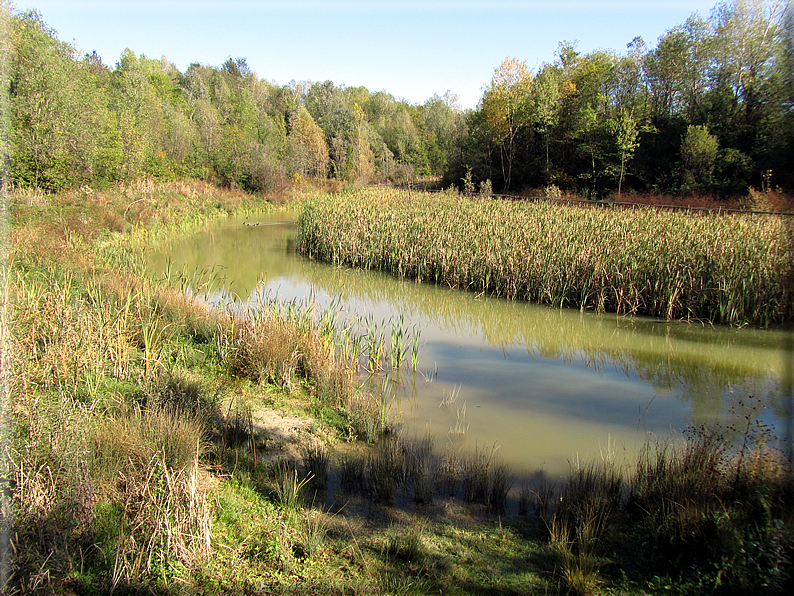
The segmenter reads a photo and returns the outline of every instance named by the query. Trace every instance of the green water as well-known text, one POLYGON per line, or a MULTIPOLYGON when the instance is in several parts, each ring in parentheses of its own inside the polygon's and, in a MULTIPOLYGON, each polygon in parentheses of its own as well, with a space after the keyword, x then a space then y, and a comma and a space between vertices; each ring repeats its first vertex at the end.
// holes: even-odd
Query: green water
POLYGON ((294 253, 294 230, 289 215, 277 214, 250 220, 227 220, 151 254, 151 273, 158 277, 168 268, 198 274, 211 281, 211 299, 253 304, 264 294, 276 294, 282 300, 312 301, 319 310, 333 306, 379 322, 402 317, 404 327, 421 330, 421 351, 416 375, 407 368, 392 374, 394 405, 408 433, 433 434, 436 445, 497 450, 518 476, 540 470, 553 477, 566 474, 571 462, 606 455, 631 461, 648 436, 667 436, 699 423, 746 424, 748 395, 761 402, 760 420, 784 438, 788 408, 782 387, 787 364, 784 331, 728 328, 557 309, 494 299, 484 296, 401 280, 385 274, 342 269, 306 260, 294 253), (456 394, 456 402, 442 407, 442 400, 456 394))

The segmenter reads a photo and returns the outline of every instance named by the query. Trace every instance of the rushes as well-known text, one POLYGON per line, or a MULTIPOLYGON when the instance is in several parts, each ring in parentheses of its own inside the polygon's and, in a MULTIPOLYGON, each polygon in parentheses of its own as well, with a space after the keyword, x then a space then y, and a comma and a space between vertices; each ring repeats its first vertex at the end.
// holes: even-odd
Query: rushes
MULTIPOLYGON (((792 543, 791 488, 793 480, 790 464, 781 454, 767 445, 768 436, 753 423, 753 414, 748 414, 746 427, 736 436, 735 427, 691 428, 685 441, 649 441, 631 474, 624 473, 609 460, 576 466, 561 490, 555 492, 542 485, 535 494, 539 527, 548 534, 550 560, 565 589, 576 594, 593 593, 601 581, 600 568, 613 556, 625 570, 635 567, 642 575, 671 578, 699 593, 787 593, 790 589, 790 550, 792 543)), ((525 512, 530 493, 524 490, 525 512)))
POLYGON ((473 200, 451 192, 433 195, 394 190, 360 189, 339 196, 316 193, 309 198, 298 221, 298 247, 304 254, 328 262, 391 272, 405 277, 508 298, 585 309, 676 318, 701 318, 720 323, 768 325, 788 319, 793 311, 787 284, 793 266, 788 256, 784 222, 778 216, 693 214, 655 210, 593 209, 552 204, 473 200))
POLYGON ((311 476, 307 476, 299 480, 299 476, 297 468, 292 464, 283 460, 279 460, 273 467, 271 474, 271 479, 270 483, 271 491, 278 503, 285 509, 289 511, 297 510, 302 504, 303 494, 304 489, 311 481, 311 476))
POLYGON ((456 403, 459 396, 461 385, 457 384, 451 389, 449 393, 444 388, 442 395, 442 399, 438 407, 445 408, 456 403))
POLYGON ((378 502, 392 504, 400 497, 412 501, 417 506, 427 506, 433 504, 435 495, 439 495, 442 499, 459 498, 468 505, 483 506, 496 513, 505 513, 511 482, 507 466, 498 460, 496 448, 466 453, 456 449, 447 448, 440 455, 434 451, 432 441, 429 437, 422 440, 400 438, 394 435, 383 437, 367 454, 360 456, 347 456, 341 461, 340 484, 344 491, 362 494, 378 502))
POLYGON ((328 479, 329 455, 328 450, 326 446, 322 444, 313 444, 304 448, 302 456, 304 466, 307 472, 307 477, 311 479, 311 484, 319 490, 326 490, 328 479))
POLYGON ((264 296, 241 315, 229 314, 229 326, 219 332, 219 342, 233 372, 257 382, 269 382, 291 390, 300 378, 309 378, 318 381, 323 377, 334 376, 336 371, 346 371, 354 375, 362 370, 370 374, 388 373, 403 366, 410 359, 412 369, 418 365, 419 331, 416 327, 409 328, 402 317, 386 319, 379 322, 372 317, 352 316, 346 320, 340 320, 340 312, 333 303, 327 311, 317 314, 313 301, 280 303, 275 296, 264 296))
POLYGON ((496 511, 503 512, 505 508, 508 493, 511 487, 507 466, 499 462, 496 456, 497 447, 493 447, 490 451, 475 449, 474 454, 468 454, 463 460, 463 494, 465 502, 487 505, 496 511))

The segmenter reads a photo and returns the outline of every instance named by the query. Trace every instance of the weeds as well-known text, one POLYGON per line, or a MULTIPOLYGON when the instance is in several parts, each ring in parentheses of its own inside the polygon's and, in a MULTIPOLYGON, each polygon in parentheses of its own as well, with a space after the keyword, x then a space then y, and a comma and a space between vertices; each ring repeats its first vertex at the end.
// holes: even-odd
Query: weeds
MULTIPOLYGON (((566 589, 576 593, 592 593, 602 580, 599 571, 604 556, 618 556, 625 569, 642 569, 639 575, 674 576, 680 582, 704 591, 722 593, 766 591, 783 594, 792 586, 788 573, 792 563, 786 549, 791 549, 794 519, 791 514, 789 492, 793 481, 790 467, 775 450, 768 447, 763 429, 759 431, 752 409, 745 417, 747 423, 737 437, 734 426, 690 429, 686 440, 677 444, 670 440, 649 442, 632 475, 628 479, 610 463, 578 465, 556 498, 549 517, 544 518, 542 505, 538 513, 541 528, 548 532, 553 564, 566 589), (637 545, 631 554, 619 549, 620 541, 637 545)), ((538 503, 548 503, 548 490, 539 490, 535 493, 538 503)))
POLYGON ((778 453, 750 434, 743 434, 737 447, 718 429, 694 429, 683 445, 660 443, 649 446, 640 462, 627 506, 631 519, 636 519, 650 539, 653 560, 675 566, 698 567, 704 570, 706 582, 715 588, 725 585, 768 586, 782 589, 786 582, 780 571, 792 563, 781 548, 784 543, 792 547, 792 516, 784 493, 792 487, 791 470, 778 453))

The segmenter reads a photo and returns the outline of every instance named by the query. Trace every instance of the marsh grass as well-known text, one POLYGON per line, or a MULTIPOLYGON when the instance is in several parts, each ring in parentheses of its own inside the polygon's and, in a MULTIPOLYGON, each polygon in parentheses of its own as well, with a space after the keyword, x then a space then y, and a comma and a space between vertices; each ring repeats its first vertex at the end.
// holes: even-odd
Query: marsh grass
POLYGON ((269 476, 269 483, 270 491, 280 506, 289 511, 293 511, 302 506, 305 495, 305 489, 311 481, 311 475, 304 476, 303 478, 299 478, 299 473, 297 467, 294 463, 282 459, 273 464, 269 476))
MULTIPOLYGON (((12 585, 23 591, 50 591, 70 577, 89 590, 108 591, 157 579, 164 584, 201 566, 211 551, 212 503, 206 498, 215 483, 205 469, 205 448, 211 429, 221 418, 217 409, 218 395, 188 369, 198 358, 190 340, 198 335, 194 323, 211 329, 210 317, 174 291, 143 279, 142 246, 161 231, 188 230, 201 218, 182 217, 181 201, 192 201, 186 210, 192 213, 209 198, 209 187, 182 185, 177 188, 150 187, 145 201, 139 201, 141 189, 116 188, 105 196, 89 191, 42 197, 18 193, 10 198, 14 218, 8 283, 10 340, 9 360, 13 441, 8 447, 14 516, 12 585)), ((225 202, 217 193, 207 213, 217 213, 225 202)))
POLYGON ((407 564, 420 564, 423 560, 425 556, 425 549, 423 543, 423 537, 424 529, 421 522, 417 522, 405 525, 395 525, 390 528, 387 534, 387 538, 383 550, 385 555, 394 560, 407 564))
POLYGON ((400 426, 393 409, 393 403, 388 394, 384 394, 377 387, 373 388, 365 386, 358 391, 349 394, 347 402, 344 407, 349 419, 348 436, 369 443, 375 443, 381 437, 395 434, 400 426))
MULTIPOLYGON (((614 567, 626 570, 628 586, 663 582, 683 592, 791 592, 793 478, 789 464, 769 445, 768 432, 748 415, 745 424, 729 429, 695 429, 684 442, 650 443, 633 472, 616 478, 606 463, 578 466, 559 494, 533 486, 539 533, 551 541, 547 551, 558 586, 537 572, 538 545, 501 527, 509 478, 492 449, 470 453, 448 446, 437 452, 429 439, 410 440, 400 435, 389 397, 393 365, 405 366, 418 337, 376 326, 383 341, 371 383, 361 386, 358 367, 370 359, 365 347, 366 325, 346 331, 349 341, 339 344, 334 318, 289 305, 251 316, 226 309, 211 310, 184 291, 203 282, 184 273, 154 282, 143 277, 143 249, 167 235, 196 229, 207 217, 240 208, 249 198, 200 185, 142 183, 101 193, 89 190, 51 197, 30 192, 14 198, 13 244, 7 278, 10 301, 10 416, 14 432, 8 448, 11 509, 13 570, 7 593, 387 593, 516 593, 615 589, 614 567), (335 517, 303 508, 316 476, 334 468, 321 451, 304 453, 305 477, 283 460, 271 467, 254 457, 266 445, 257 434, 251 398, 265 400, 277 392, 279 399, 311 399, 318 409, 336 413, 343 440, 364 439, 370 442, 339 462, 340 488, 375 500, 373 519, 335 517), (422 519, 390 521, 409 502, 424 507, 422 519), (456 512, 454 522, 432 519, 442 509, 456 512), (473 519, 497 514, 501 523, 473 519)), ((434 272, 422 264, 422 279, 434 272)))
POLYGON ((311 510, 304 515, 298 529, 298 543, 300 547, 301 554, 307 557, 311 557, 318 553, 326 541, 330 523, 327 514, 321 510, 311 510))
POLYGON ((463 497, 465 502, 479 504, 487 506, 498 512, 504 512, 508 493, 511 487, 511 482, 507 466, 498 461, 496 446, 489 450, 476 448, 473 453, 466 454, 461 461, 462 473, 463 497))
POLYGON ((28 441, 15 447, 11 459, 17 489, 14 494, 16 567, 22 585, 49 584, 50 578, 68 575, 87 563, 95 570, 108 570, 113 586, 167 573, 175 562, 190 568, 200 564, 210 551, 210 506, 205 496, 212 483, 199 462, 203 448, 203 424, 195 418, 166 409, 149 411, 123 408, 100 415, 78 402, 62 399, 36 403, 26 424, 28 441))
POLYGON ((447 448, 440 453, 436 452, 431 437, 420 439, 402 437, 398 435, 385 435, 365 453, 357 455, 348 454, 340 460, 340 486, 343 491, 368 497, 377 503, 391 505, 412 503, 416 506, 424 507, 434 504, 437 495, 441 500, 458 499, 467 504, 482 506, 485 510, 500 514, 506 513, 507 497, 513 483, 507 466, 500 462, 495 448, 466 452, 460 449, 447 448))
POLYGON ((554 512, 555 520, 564 526, 567 534, 574 543, 576 553, 587 555, 595 554, 598 550, 609 526, 610 519, 619 506, 623 483, 622 472, 610 464, 589 462, 585 464, 577 464, 564 485, 557 505, 554 512))
POLYGON ((315 193, 307 199, 298 221, 298 247, 303 254, 330 263, 391 272, 399 276, 502 297, 567 307, 662 317, 707 320, 719 323, 769 325, 790 319, 793 307, 787 287, 792 268, 783 216, 673 212, 657 209, 594 208, 541 202, 513 202, 477 199, 450 192, 431 194, 389 189, 359 189, 333 195, 315 193))
MULTIPOLYGON (((600 572, 604 561, 615 556, 623 567, 642 578, 663 577, 695 591, 725 593, 766 591, 780 594, 790 590, 794 520, 791 507, 792 469, 781 453, 769 445, 769 430, 759 423, 751 406, 744 426, 690 428, 684 441, 649 440, 633 471, 621 470, 608 460, 575 466, 567 482, 552 499, 553 506, 544 520, 542 505, 538 514, 541 529, 548 534, 554 569, 565 589, 578 593, 592 593, 603 580, 600 572)), ((535 491, 538 503, 548 502, 548 491, 535 491)))
POLYGON ((442 397, 441 401, 439 405, 440 408, 446 408, 456 403, 460 393, 461 384, 456 385, 447 393, 445 388, 442 393, 442 397))
POLYGON ((153 457, 146 465, 145 473, 127 476, 123 488, 125 494, 113 562, 112 587, 122 582, 128 584, 153 575, 170 576, 176 561, 188 568, 194 568, 202 564, 211 551, 211 507, 206 497, 208 487, 207 480, 202 478, 197 466, 183 469, 175 473, 164 459, 153 457), (159 490, 151 490, 156 477, 159 490))
POLYGON ((677 567, 700 568, 707 583, 717 588, 721 586, 746 586, 748 590, 766 586, 774 592, 792 584, 785 571, 792 563, 788 550, 794 546, 791 498, 794 481, 790 464, 783 459, 781 453, 767 444, 765 432, 755 434, 752 427, 744 432, 738 443, 721 429, 694 429, 681 446, 662 441, 648 446, 639 463, 627 506, 627 512, 647 537, 651 546, 651 559, 669 573, 677 567))
POLYGON ((461 408, 456 408, 456 415, 455 422, 448 431, 448 434, 454 436, 465 436, 468 432, 469 424, 466 420, 466 403, 464 403, 461 408))
POLYGON ((342 489, 350 493, 363 493, 367 488, 366 472, 367 468, 365 459, 363 457, 351 456, 343 457, 340 463, 340 485, 342 489))
POLYGON ((324 444, 312 444, 303 448, 302 453, 303 464, 306 470, 307 476, 310 480, 310 485, 314 488, 321 491, 326 490, 328 483, 328 475, 330 459, 328 449, 324 444))
POLYGON ((462 462, 461 450, 447 446, 447 448, 440 454, 438 464, 434 470, 433 476, 436 489, 441 496, 446 498, 455 496, 459 489, 461 480, 462 462))

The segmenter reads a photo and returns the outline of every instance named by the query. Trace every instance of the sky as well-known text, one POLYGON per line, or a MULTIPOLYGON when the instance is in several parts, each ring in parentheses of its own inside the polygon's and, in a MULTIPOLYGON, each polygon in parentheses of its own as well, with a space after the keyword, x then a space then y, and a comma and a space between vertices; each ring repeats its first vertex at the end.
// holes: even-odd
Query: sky
POLYGON ((546 62, 553 62, 560 41, 578 41, 578 50, 584 53, 599 49, 625 52, 627 44, 640 35, 651 48, 666 31, 685 22, 695 11, 707 18, 718 0, 259 0, 13 0, 16 10, 36 9, 60 39, 87 53, 97 52, 105 64, 113 68, 125 47, 151 58, 167 57, 183 73, 193 61, 218 67, 228 58, 245 57, 250 68, 260 77, 282 86, 293 81, 333 81, 336 85, 363 86, 370 91, 384 91, 416 105, 449 90, 459 97, 460 108, 474 108, 497 68, 507 56, 520 59, 536 72, 546 62))

